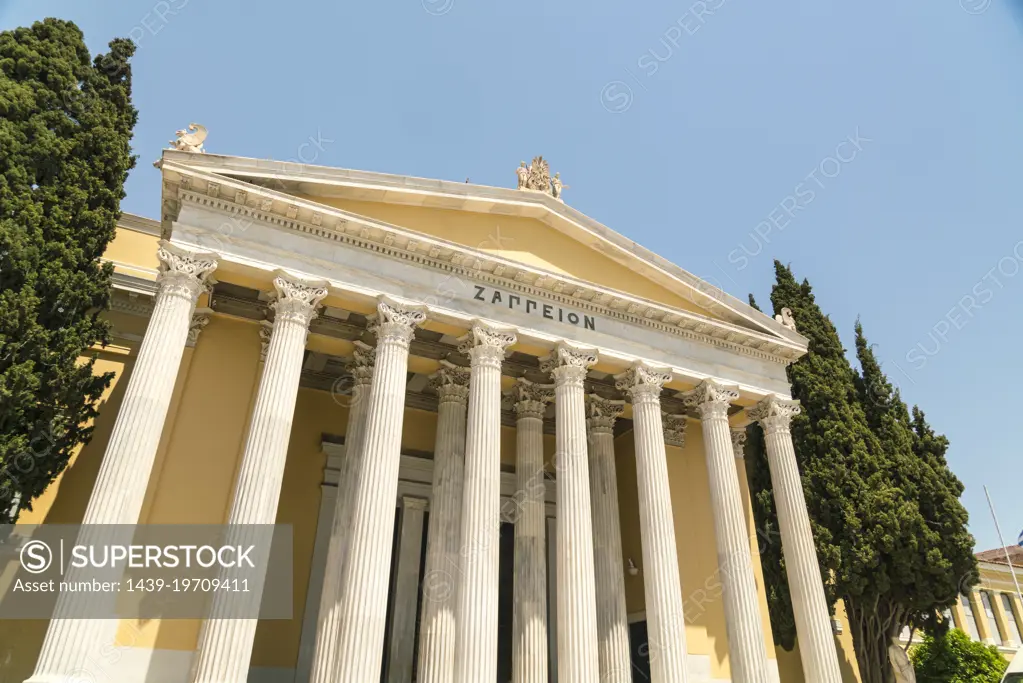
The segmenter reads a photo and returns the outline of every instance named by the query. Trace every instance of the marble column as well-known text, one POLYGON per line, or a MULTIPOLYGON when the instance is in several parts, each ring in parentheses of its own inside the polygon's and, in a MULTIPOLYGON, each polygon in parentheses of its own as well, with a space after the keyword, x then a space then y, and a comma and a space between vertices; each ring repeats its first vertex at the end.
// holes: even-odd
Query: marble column
POLYGON ((363 459, 363 441, 376 349, 360 341, 356 341, 353 355, 348 364, 353 383, 348 409, 344 456, 338 483, 339 490, 335 506, 317 619, 316 642, 309 683, 332 683, 336 662, 337 642, 340 626, 340 588, 353 510, 352 505, 357 487, 363 459))
POLYGON ((599 668, 601 683, 633 683, 628 618, 625 596, 624 570, 614 446, 614 423, 623 411, 624 402, 606 399, 596 394, 589 394, 587 400, 590 489, 592 510, 599 668))
POLYGON ((536 384, 519 377, 512 392, 513 406, 516 417, 516 515, 514 531, 514 558, 512 670, 512 683, 548 683, 547 591, 545 514, 546 474, 544 468, 543 418, 547 405, 555 397, 551 387, 536 384))
POLYGON ((465 461, 466 413, 469 390, 469 369, 441 360, 441 369, 430 378, 439 399, 432 488, 420 623, 418 666, 418 683, 450 683, 454 678, 454 663, 456 634, 457 580, 459 573, 459 551, 463 480, 465 461))
MULTIPOLYGON (((217 266, 216 256, 210 253, 190 251, 161 241, 157 253, 160 264, 153 312, 129 377, 122 403, 82 521, 84 525, 137 524, 168 411, 197 300, 207 285, 207 279, 217 266)), ((103 598, 94 594, 61 594, 47 632, 30 683, 53 683, 66 680, 94 668, 93 660, 113 642, 118 622, 114 620, 90 619, 61 619, 59 615, 81 613, 81 601, 94 602, 103 598)), ((74 580, 70 573, 65 579, 74 580)))
POLYGON ((559 683, 591 683, 599 680, 593 530, 584 400, 584 380, 590 367, 597 362, 596 352, 574 348, 564 343, 559 343, 552 354, 542 362, 541 369, 552 374, 555 382, 556 434, 556 470, 558 526, 557 561, 559 683))
POLYGON ((733 683, 770 683, 768 662, 751 554, 737 472, 728 415, 729 406, 740 397, 738 392, 709 380, 684 395, 685 405, 695 408, 701 419, 714 523, 719 573, 725 615, 733 683))
POLYGON ((394 581, 391 589, 392 601, 392 613, 386 681, 390 683, 409 683, 412 679, 420 563, 422 552, 423 525, 426 506, 426 499, 404 496, 400 499, 402 510, 394 581))
POLYGON ((468 410, 461 532, 459 545, 461 584, 458 590, 455 662, 455 683, 474 683, 497 680, 500 498, 501 366, 507 348, 516 342, 516 336, 511 332, 476 323, 459 349, 472 359, 468 410))
POLYGON ((340 586, 340 623, 335 679, 335 683, 362 683, 379 680, 386 623, 388 589, 397 491, 409 352, 415 328, 426 320, 423 308, 404 305, 382 298, 377 307, 378 317, 376 322, 377 352, 362 444, 362 465, 353 502, 353 511, 348 544, 340 586))
POLYGON ((645 598, 652 683, 686 683, 688 675, 686 667, 687 649, 679 567, 661 413, 660 394, 662 386, 671 379, 670 372, 655 369, 643 363, 638 363, 626 372, 616 376, 617 387, 629 395, 633 406, 633 427, 635 442, 645 598))
MULTIPOLYGON (((246 545, 259 538, 265 544, 269 540, 259 526, 275 524, 309 326, 318 304, 327 294, 327 282, 309 281, 278 271, 274 279, 275 295, 271 304, 274 314, 271 338, 250 422, 227 522, 232 528, 232 544, 246 545)), ((209 616, 201 629, 192 672, 192 683, 244 683, 247 679, 258 618, 239 618, 242 601, 237 594, 218 591, 213 597, 209 616)), ((257 612, 262 593, 262 580, 255 581, 247 606, 250 612, 257 612)), ((256 550, 267 558, 269 547, 256 550)), ((265 561, 260 569, 265 572, 265 561)))
POLYGON ((790 429, 791 418, 800 412, 798 402, 770 396, 746 412, 749 418, 760 423, 764 430, 767 455, 778 519, 799 647, 805 680, 820 683, 841 683, 842 678, 818 560, 790 429))

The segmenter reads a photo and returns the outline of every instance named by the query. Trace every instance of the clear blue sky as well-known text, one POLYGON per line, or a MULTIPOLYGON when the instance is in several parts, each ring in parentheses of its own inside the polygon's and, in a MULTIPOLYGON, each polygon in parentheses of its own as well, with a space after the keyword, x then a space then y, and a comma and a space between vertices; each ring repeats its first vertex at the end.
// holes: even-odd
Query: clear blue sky
POLYGON ((981 486, 990 486, 1010 543, 1023 526, 1019 422, 1023 326, 1023 189, 1023 9, 1021 0, 957 0, 753 2, 749 0, 515 3, 424 0, 385 2, 155 0, 0 0, 0 29, 51 16, 73 19, 95 52, 117 35, 140 39, 134 63, 138 166, 129 182, 124 210, 154 217, 159 213, 159 174, 151 165, 176 130, 193 120, 209 126, 208 150, 219 153, 311 161, 319 164, 512 187, 518 162, 542 153, 569 185, 568 203, 741 298, 751 291, 767 306, 774 257, 790 263, 798 277, 807 277, 850 348, 857 314, 891 377, 951 441, 950 464, 966 484, 965 500, 980 550, 998 545, 981 486), (322 151, 302 143, 321 138, 322 151))

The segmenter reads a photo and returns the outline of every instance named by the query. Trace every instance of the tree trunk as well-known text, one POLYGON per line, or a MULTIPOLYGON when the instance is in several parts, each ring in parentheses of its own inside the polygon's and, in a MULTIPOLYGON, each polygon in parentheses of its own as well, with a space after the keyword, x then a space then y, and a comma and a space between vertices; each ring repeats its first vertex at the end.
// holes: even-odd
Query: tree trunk
POLYGON ((846 596, 845 601, 858 666, 862 683, 895 683, 895 673, 889 659, 888 648, 893 638, 902 628, 901 610, 893 609, 887 605, 861 605, 846 596))

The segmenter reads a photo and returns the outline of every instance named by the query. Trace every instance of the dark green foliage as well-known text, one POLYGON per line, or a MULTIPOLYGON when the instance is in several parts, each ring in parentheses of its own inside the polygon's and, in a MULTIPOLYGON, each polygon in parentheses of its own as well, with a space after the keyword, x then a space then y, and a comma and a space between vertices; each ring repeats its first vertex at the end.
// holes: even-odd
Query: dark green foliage
MULTIPOLYGON (((889 683, 894 679, 887 657, 888 645, 904 626, 940 629, 934 615, 954 602, 959 591, 977 582, 972 539, 965 529, 966 513, 958 499, 963 489, 943 460, 948 441, 932 432, 920 413, 918 426, 882 371, 857 323, 857 351, 863 373, 856 373, 848 362, 835 326, 816 304, 808 282, 797 283, 788 267, 776 262, 777 281, 771 293, 775 312, 790 308, 800 333, 809 339, 809 353, 788 368, 788 378, 804 412, 792 420, 793 437, 829 603, 844 599, 863 683, 889 683)), ((747 460, 755 516, 761 535, 763 564, 776 643, 790 649, 795 634, 780 547, 762 434, 756 426, 749 428, 747 460)))
POLYGON ((28 505, 64 467, 75 448, 89 439, 96 405, 111 377, 93 375, 93 361, 79 362, 91 346, 107 343, 108 325, 99 315, 108 307, 112 269, 99 261, 114 234, 124 182, 135 161, 130 152, 130 141, 137 114, 131 103, 131 73, 128 61, 135 49, 130 40, 111 41, 109 54, 91 59, 79 29, 70 22, 48 19, 30 27, 0 33, 0 523, 28 505))
POLYGON ((957 629, 951 629, 941 635, 925 635, 924 641, 910 650, 910 659, 913 664, 918 683, 999 683, 1008 664, 994 646, 987 646, 973 641, 964 633, 957 629))

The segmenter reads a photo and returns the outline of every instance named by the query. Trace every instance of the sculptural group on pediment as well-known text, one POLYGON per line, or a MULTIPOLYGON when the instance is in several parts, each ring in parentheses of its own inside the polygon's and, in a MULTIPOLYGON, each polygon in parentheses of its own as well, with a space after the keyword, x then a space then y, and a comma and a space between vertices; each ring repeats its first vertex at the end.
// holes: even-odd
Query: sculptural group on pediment
POLYGON ((516 170, 518 179, 517 188, 521 190, 539 191, 552 196, 559 201, 563 201, 562 194, 564 189, 568 188, 560 178, 560 173, 556 173, 551 177, 549 163, 541 156, 536 156, 528 167, 524 161, 520 162, 520 167, 516 170))

